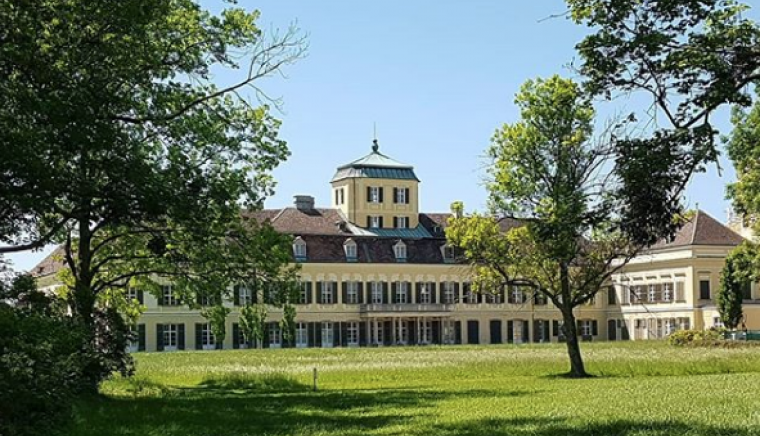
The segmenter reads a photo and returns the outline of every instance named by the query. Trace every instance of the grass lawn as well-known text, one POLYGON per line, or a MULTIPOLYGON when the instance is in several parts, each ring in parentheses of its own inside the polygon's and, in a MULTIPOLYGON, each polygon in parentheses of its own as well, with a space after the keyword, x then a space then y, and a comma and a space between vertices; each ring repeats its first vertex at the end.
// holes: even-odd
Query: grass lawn
POLYGON ((102 397, 80 402, 71 435, 183 435, 469 435, 473 436, 512 435, 760 435, 760 347, 735 349, 672 348, 662 343, 626 343, 583 344, 588 370, 599 377, 580 381, 555 377, 568 368, 564 345, 308 350, 247 350, 137 354, 137 377, 106 382, 102 397), (312 368, 319 368, 318 392, 311 392, 312 368))

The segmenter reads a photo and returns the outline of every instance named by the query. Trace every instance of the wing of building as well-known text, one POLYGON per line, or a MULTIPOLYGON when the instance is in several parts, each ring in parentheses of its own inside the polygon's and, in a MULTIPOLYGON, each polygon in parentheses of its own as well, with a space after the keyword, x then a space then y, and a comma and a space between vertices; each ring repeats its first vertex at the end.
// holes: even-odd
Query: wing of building
MULTIPOLYGON (((495 296, 470 293, 470 269, 455 262, 453 251, 446 246, 445 232, 449 214, 419 212, 420 182, 412 168, 381 153, 376 141, 370 154, 338 168, 331 182, 331 208, 317 208, 312 196, 296 196, 294 207, 249 213, 250 218, 270 222, 277 230, 294 236, 293 261, 301 264, 302 291, 297 306, 295 347, 314 347, 458 344, 541 343, 561 341, 561 314, 550 302, 527 295, 521 289, 507 289, 495 296)), ((665 337, 676 329, 712 327, 718 323, 714 298, 725 257, 744 238, 700 210, 672 241, 657 244, 613 277, 613 283, 593 301, 575 310, 583 340, 635 340, 665 337)), ((171 286, 165 286, 161 299, 135 289, 130 292, 148 307, 140 320, 134 349, 156 351, 180 349, 241 348, 246 346, 238 327, 239 307, 247 301, 259 301, 262 297, 241 285, 234 288, 227 338, 219 345, 201 315, 180 305, 173 296, 171 286)), ((247 346, 278 347, 284 346, 280 329, 281 309, 271 308, 265 341, 247 346)), ((760 329, 760 305, 753 305, 757 292, 752 285, 747 288, 745 311, 749 328, 760 329)), ((60 266, 55 253, 39 265, 36 272, 48 280, 60 266)), ((517 223, 503 221, 505 229, 517 223)))

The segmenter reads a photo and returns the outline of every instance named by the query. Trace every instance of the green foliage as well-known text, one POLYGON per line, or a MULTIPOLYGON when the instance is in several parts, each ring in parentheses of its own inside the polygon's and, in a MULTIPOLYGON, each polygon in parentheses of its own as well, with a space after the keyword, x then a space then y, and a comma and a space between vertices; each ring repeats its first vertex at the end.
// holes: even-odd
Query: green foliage
POLYGON ((689 345, 693 343, 710 342, 722 339, 722 333, 716 329, 700 330, 690 329, 692 330, 678 330, 669 335, 667 340, 669 344, 677 346, 689 345))
POLYGON ((289 303, 284 305, 283 310, 283 317, 280 322, 280 326, 282 334, 283 343, 287 344, 291 346, 295 343, 296 329, 295 317, 296 315, 296 308, 291 304, 289 303))
MULTIPOLYGON (((0 52, 0 150, 0 253, 29 250, 52 243, 62 244, 68 275, 66 295, 73 314, 91 329, 90 346, 96 348, 123 326, 114 315, 115 309, 133 320, 141 309, 126 301, 118 289, 130 286, 156 291, 155 277, 174 282, 181 298, 193 307, 198 296, 220 299, 233 285, 256 278, 262 281, 287 281, 294 270, 281 268, 290 261, 289 239, 267 226, 244 217, 246 210, 259 208, 274 189, 271 171, 290 154, 278 134, 280 122, 271 115, 267 104, 253 105, 241 91, 248 89, 262 96, 258 83, 304 55, 305 43, 297 28, 269 36, 256 25, 260 13, 233 6, 213 14, 191 0, 126 0, 117 2, 44 0, 0 5, 0 17, 4 30, 0 52), (227 70, 231 85, 221 88, 212 79, 227 70)), ((108 364, 99 373, 111 373, 108 364)), ((103 351, 119 348, 109 344, 103 351)))
POLYGON ((726 140, 726 147, 730 158, 737 174, 737 181, 728 185, 728 194, 732 201, 736 212, 746 217, 757 216, 760 212, 760 103, 756 103, 749 111, 744 111, 738 108, 734 109, 731 119, 733 126, 733 130, 726 140))
POLYGON ((743 317, 742 301, 744 297, 743 292, 744 287, 755 281, 757 268, 756 263, 757 253, 754 244, 746 242, 733 250, 726 259, 725 264, 722 270, 716 304, 723 325, 729 329, 736 329, 742 321, 743 317))
POLYGON ((586 343, 588 368, 603 376, 588 380, 572 380, 547 376, 562 372, 567 363, 563 345, 407 347, 356 349, 315 349, 252 351, 226 350, 217 352, 145 353, 138 355, 139 376, 150 382, 139 396, 134 396, 128 379, 116 379, 103 384, 103 397, 78 403, 78 423, 68 432, 72 436, 102 436, 131 434, 200 436, 205 435, 351 435, 370 434, 503 436, 712 435, 750 436, 756 433, 756 422, 751 418, 757 407, 757 392, 760 387, 760 348, 708 348, 672 347, 663 342, 586 343), (319 391, 310 392, 312 367, 319 367, 319 391))
POLYGON ((240 309, 239 327, 246 341, 250 343, 256 342, 261 343, 265 339, 264 337, 266 321, 268 314, 268 309, 266 305, 262 304, 247 304, 240 309))
MULTIPOLYGON (((619 165, 621 156, 612 139, 618 126, 611 126, 602 138, 594 138, 592 126, 595 114, 589 96, 573 81, 555 76, 545 80, 527 81, 514 101, 520 109, 521 119, 513 124, 506 124, 495 133, 487 155, 494 161, 488 172, 492 179, 488 186, 492 212, 497 218, 477 214, 453 217, 447 229, 447 238, 450 244, 461 249, 466 260, 475 270, 475 289, 481 292, 509 286, 523 286, 550 299, 563 313, 572 375, 585 376, 578 342, 573 308, 592 299, 616 271, 627 263, 641 246, 638 235, 632 233, 618 211, 624 208, 634 210, 638 208, 629 194, 627 175, 619 165)), ((663 235, 663 226, 655 226, 645 231, 647 238, 663 235)), ((643 170, 637 175, 645 179, 643 170)))
POLYGON ((210 327, 213 335, 218 346, 222 345, 226 337, 226 323, 227 315, 230 313, 231 309, 220 304, 204 309, 200 314, 209 321, 210 327))

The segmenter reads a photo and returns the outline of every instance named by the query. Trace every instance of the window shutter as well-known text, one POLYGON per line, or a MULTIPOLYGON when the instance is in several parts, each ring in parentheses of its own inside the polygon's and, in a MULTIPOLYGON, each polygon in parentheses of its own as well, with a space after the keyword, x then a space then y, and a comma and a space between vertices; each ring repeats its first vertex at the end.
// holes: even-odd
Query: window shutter
POLYGON ((321 322, 319 322, 314 324, 315 332, 315 337, 314 346, 317 347, 321 347, 322 345, 322 331, 323 327, 321 322))
POLYGON ((156 327, 156 335, 157 351, 163 351, 164 349, 164 341, 163 328, 164 328, 163 324, 157 324, 156 327))
POLYGON ((348 327, 349 323, 347 322, 341 322, 340 325, 340 345, 344 347, 348 346, 348 327))
POLYGON ((202 324, 196 322, 195 327, 195 349, 197 350, 201 350, 202 348, 202 324))
POLYGON ((261 339, 262 345, 261 343, 262 348, 269 348, 270 345, 269 332, 271 322, 267 322, 263 324, 263 330, 262 341, 261 339))
POLYGON ((145 351, 146 347, 146 325, 144 324, 139 324, 138 327, 138 351, 145 351))
POLYGON ((455 321, 455 344, 462 344, 462 331, 461 326, 462 322, 460 321, 455 321))
POLYGON ((345 282, 342 282, 342 303, 345 304, 349 304, 348 297, 348 282, 343 281, 345 282))
POLYGON ((393 219, 393 226, 394 228, 398 228, 398 217, 394 216, 393 219))
POLYGON ((453 302, 455 303, 459 302, 460 298, 459 296, 460 288, 460 283, 458 282, 454 282, 454 289, 453 302))
POLYGON ((552 334, 554 337, 558 337, 559 335, 559 322, 556 320, 552 320, 552 334))
POLYGON ((379 228, 383 228, 384 227, 383 218, 381 215, 379 218, 379 228))
POLYGON ((398 203, 398 188, 393 187, 393 203, 396 204, 398 203))
POLYGON ((431 304, 436 304, 437 302, 437 284, 434 282, 430 282, 428 283, 430 295, 430 300, 431 304))
POLYGON ((144 291, 142 290, 138 290, 137 293, 137 298, 140 305, 144 304, 144 291))
POLYGON ((391 301, 390 294, 390 290, 387 282, 382 282, 383 303, 390 303, 391 301))
POLYGON ((367 228, 371 228, 371 217, 369 216, 367 216, 366 222, 367 220, 366 226, 367 228))
POLYGON ((392 298, 391 303, 395 303, 396 304, 400 302, 399 297, 398 282, 392 282, 391 285, 391 292, 392 298))
POLYGON ((178 325, 178 349, 181 350, 185 350, 185 324, 183 323, 178 325))
POLYGON ((330 293, 331 291, 331 297, 332 304, 337 304, 338 293, 339 291, 338 282, 333 280, 332 285, 330 293))
POLYGON ((529 327, 529 323, 527 320, 523 320, 525 321, 522 321, 522 339, 524 343, 530 343, 529 327))
POLYGON ((431 325, 432 341, 433 344, 440 344, 442 343, 441 338, 441 322, 439 321, 432 321, 431 325))
POLYGON ((598 322, 597 320, 593 320, 592 323, 592 334, 593 336, 597 336, 598 334, 598 322))
POLYGON ((367 187, 367 202, 371 202, 372 200, 371 192, 372 188, 371 187, 367 187))
POLYGON ((510 344, 514 343, 514 323, 512 320, 508 320, 507 323, 507 343, 510 344))
POLYGON ((237 323, 233 323, 232 326, 232 333, 233 349, 239 349, 240 347, 240 333, 239 324, 237 323))
POLYGON ((359 322, 359 345, 362 346, 366 346, 367 344, 367 335, 366 324, 363 322, 359 322))
POLYGON ((341 324, 343 323, 337 322, 333 322, 333 346, 336 347, 341 345, 341 324))
POLYGON ((540 329, 541 320, 534 320, 533 323, 533 342, 538 344, 541 340, 540 333, 539 329, 540 329))
POLYGON ((363 282, 357 282, 357 286, 358 294, 357 298, 358 298, 357 302, 360 304, 364 304, 364 286, 363 282))
POLYGON ((410 192, 409 188, 404 188, 405 190, 405 204, 409 204, 410 202, 410 192))
POLYGON ((310 347, 314 347, 315 343, 315 323, 307 323, 307 346, 310 347))
POLYGON ((157 304, 158 306, 162 306, 166 304, 166 296, 165 287, 162 286, 161 289, 161 293, 159 298, 157 298, 157 304))
POLYGON ((234 306, 240 306, 240 285, 236 285, 234 286, 233 295, 233 302, 234 306))
POLYGON ((415 291, 412 296, 411 301, 413 303, 420 303, 421 301, 422 283, 418 282, 415 285, 415 291))
POLYGON ((383 341, 384 345, 392 345, 395 338, 391 338, 392 332, 392 322, 390 321, 385 321, 383 324, 384 331, 383 336, 383 341))
POLYGON ((306 282, 305 287, 306 285, 306 299, 305 303, 310 305, 313 301, 313 294, 312 296, 313 287, 312 282, 306 282))
POLYGON ((379 202, 382 203, 383 203, 383 193, 384 189, 381 187, 378 188, 379 194, 379 202))
POLYGON ((324 283, 323 281, 319 281, 318 283, 317 281, 317 304, 322 304, 323 302, 323 297, 324 283))

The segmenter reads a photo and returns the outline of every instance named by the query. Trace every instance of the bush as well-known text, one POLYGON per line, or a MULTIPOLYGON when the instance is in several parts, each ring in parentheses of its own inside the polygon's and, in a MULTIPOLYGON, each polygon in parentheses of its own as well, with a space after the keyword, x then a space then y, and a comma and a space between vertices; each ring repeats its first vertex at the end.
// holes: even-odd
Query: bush
POLYGON ((0 381, 0 434, 7 436, 18 436, 54 432, 62 426, 70 415, 72 400, 79 392, 86 362, 90 357, 82 347, 86 342, 86 333, 84 328, 65 318, 55 318, 35 313, 21 311, 0 304, 0 381))
POLYGON ((672 345, 678 346, 702 344, 703 345, 716 342, 722 342, 723 336, 722 332, 714 329, 706 330, 680 330, 673 333, 668 337, 668 343, 672 345))

